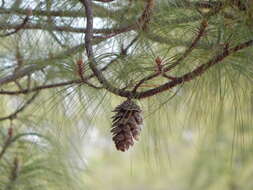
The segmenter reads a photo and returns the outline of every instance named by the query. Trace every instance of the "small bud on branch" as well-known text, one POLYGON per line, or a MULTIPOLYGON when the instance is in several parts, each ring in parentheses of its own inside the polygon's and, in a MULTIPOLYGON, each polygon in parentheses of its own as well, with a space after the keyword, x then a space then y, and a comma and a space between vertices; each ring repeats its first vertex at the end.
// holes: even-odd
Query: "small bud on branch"
POLYGON ((83 81, 85 81, 83 74, 84 72, 84 64, 82 59, 81 59, 77 61, 77 68, 78 74, 83 81))

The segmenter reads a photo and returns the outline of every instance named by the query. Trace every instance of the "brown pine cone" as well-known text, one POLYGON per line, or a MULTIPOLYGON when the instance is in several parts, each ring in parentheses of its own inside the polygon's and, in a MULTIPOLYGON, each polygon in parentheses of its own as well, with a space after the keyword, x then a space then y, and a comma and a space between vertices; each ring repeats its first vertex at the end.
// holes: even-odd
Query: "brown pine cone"
POLYGON ((132 100, 126 100, 121 104, 116 107, 114 111, 116 114, 112 117, 113 121, 112 127, 111 131, 113 135, 113 140, 115 143, 117 150, 124 151, 128 150, 131 145, 132 147, 134 143, 134 139, 138 141, 141 129, 141 127, 143 120, 141 114, 141 110, 139 106, 135 104, 132 100))

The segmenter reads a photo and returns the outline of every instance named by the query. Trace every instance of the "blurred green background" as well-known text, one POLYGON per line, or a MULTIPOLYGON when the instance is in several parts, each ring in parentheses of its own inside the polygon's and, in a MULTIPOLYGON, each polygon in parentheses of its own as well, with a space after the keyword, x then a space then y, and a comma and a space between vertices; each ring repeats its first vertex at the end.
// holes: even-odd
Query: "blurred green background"
MULTIPOLYGON (((201 102, 198 98, 185 99, 183 93, 190 94, 193 89, 189 88, 181 92, 176 96, 168 101, 168 95, 161 95, 137 103, 143 108, 144 124, 140 140, 127 152, 121 152, 117 151, 111 138, 110 129, 112 114, 111 110, 123 100, 106 93, 98 93, 95 101, 87 101, 77 93, 83 87, 79 87, 74 94, 50 96, 44 91, 35 105, 29 108, 18 120, 13 122, 14 127, 14 134, 25 134, 10 146, 1 161, 0 189, 4 189, 9 182, 13 168, 14 158, 19 161, 19 176, 16 181, 17 189, 94 189, 123 190, 132 189, 140 190, 144 189, 157 190, 201 190, 205 189, 216 190, 234 190, 238 189, 251 190, 253 186, 252 177, 253 172, 252 159, 253 152, 252 137, 252 100, 241 91, 237 90, 237 97, 240 97, 240 104, 235 104, 230 96, 210 95, 208 90, 201 102), (60 100, 62 103, 51 103, 60 100)), ((7 121, 1 125, 1 144, 5 140, 8 128, 11 124, 7 121)), ((8 101, 6 97, 2 104, 8 101)))

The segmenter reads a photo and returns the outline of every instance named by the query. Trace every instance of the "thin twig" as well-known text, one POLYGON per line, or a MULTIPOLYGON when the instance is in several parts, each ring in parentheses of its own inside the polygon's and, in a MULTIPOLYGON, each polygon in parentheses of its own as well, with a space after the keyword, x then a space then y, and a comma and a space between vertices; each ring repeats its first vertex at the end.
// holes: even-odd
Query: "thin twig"
MULTIPOLYGON (((48 63, 52 63, 54 61, 59 59, 60 60, 71 55, 83 50, 84 49, 84 45, 82 44, 75 46, 68 49, 52 57, 49 57, 43 60, 37 59, 39 60, 35 60, 29 63, 29 66, 22 68, 15 73, 13 73, 2 78, 0 78, 0 86, 7 83, 11 82, 30 74, 36 71, 38 71, 48 66, 48 63)), ((93 44, 96 44, 100 42, 101 41, 94 41, 93 44)), ((26 61, 25 59, 24 61, 26 61)))
POLYGON ((88 61, 89 66, 94 74, 98 80, 104 87, 106 89, 111 92, 115 94, 122 94, 126 95, 124 90, 119 89, 111 85, 103 75, 102 72, 97 69, 93 51, 92 43, 93 33, 93 12, 91 0, 80 0, 80 2, 84 5, 85 9, 85 13, 87 18, 86 24, 86 28, 87 30, 85 34, 85 47, 89 62, 88 61))
POLYGON ((82 80, 78 79, 74 80, 73 80, 65 82, 58 83, 54 84, 38 86, 33 88, 28 88, 23 90, 15 91, 3 91, 5 90, 0 91, 0 94, 3 95, 12 95, 25 94, 33 92, 38 91, 45 89, 55 88, 58 87, 65 86, 73 84, 78 84, 82 83, 82 80))
POLYGON ((221 8, 224 4, 220 1, 201 1, 203 2, 199 1, 201 2, 194 2, 193 5, 194 6, 198 8, 212 9, 216 9, 216 10, 221 8))
POLYGON ((26 10, 28 11, 28 14, 25 18, 22 23, 15 28, 15 30, 5 34, 1 35, 0 36, 1 37, 6 37, 16 33, 22 29, 28 22, 29 21, 29 17, 30 17, 32 13, 31 9, 26 10))
POLYGON ((3 117, 0 118, 0 121, 3 121, 9 119, 11 120, 16 118, 18 114, 24 110, 26 108, 33 102, 38 95, 39 91, 37 91, 29 100, 14 112, 11 114, 7 116, 3 117))
POLYGON ((19 173, 20 166, 20 162, 18 158, 19 157, 15 157, 13 163, 12 170, 11 168, 11 173, 9 177, 9 182, 6 187, 6 190, 12 190, 18 177, 19 173))
MULTIPOLYGON (((102 89, 102 87, 95 86, 88 83, 88 79, 89 80, 95 76, 94 74, 90 74, 89 76, 85 77, 83 77, 82 81, 81 79, 77 79, 69 81, 58 83, 47 85, 38 86, 33 88, 30 88, 30 86, 26 87, 28 88, 23 90, 17 91, 8 91, 0 90, 0 94, 3 95, 12 95, 25 94, 37 91, 41 91, 40 90, 53 88, 65 86, 75 84, 79 84, 84 83, 91 86, 89 87, 92 87, 98 89, 102 89)), ((108 69, 111 64, 112 64, 120 58, 127 55, 127 52, 132 45, 137 41, 138 37, 137 35, 125 48, 123 48, 118 56, 114 59, 110 61, 107 65, 100 69, 101 73, 102 72, 108 69)))
POLYGON ((144 10, 142 14, 138 20, 136 24, 143 30, 146 30, 147 26, 149 23, 151 19, 151 15, 155 5, 155 0, 147 0, 147 2, 144 10))
MULTIPOLYGON (((134 86, 133 92, 137 92, 135 91, 145 82, 154 78, 158 76, 162 73, 163 73, 163 77, 164 75, 167 79, 168 77, 169 76, 165 73, 169 71, 178 65, 190 54, 197 44, 203 35, 207 26, 207 21, 205 20, 203 20, 200 25, 200 28, 197 35, 191 44, 186 50, 182 56, 173 64, 168 66, 167 67, 162 69, 162 72, 159 72, 159 71, 146 77, 145 77, 139 81, 135 87, 134 86)), ((171 77, 170 79, 172 79, 171 77)))
POLYGON ((18 135, 11 137, 13 136, 8 135, 7 139, 6 140, 0 153, 0 160, 1 160, 7 149, 15 142, 22 137, 27 136, 31 136, 42 137, 46 139, 47 138, 37 133, 19 133, 21 134, 16 134, 18 135))
POLYGON ((66 58, 66 57, 71 55, 82 50, 83 50, 83 44, 79 44, 81 45, 78 45, 60 53, 52 57, 49 57, 43 60, 39 59, 29 63, 29 66, 24 67, 19 70, 15 73, 8 75, 2 78, 0 78, 0 86, 9 82, 11 82, 22 77, 32 73, 36 71, 38 71, 44 68, 49 64, 47 63, 52 63, 52 61, 59 60, 66 58), (47 64, 44 64, 45 63, 47 64))
MULTIPOLYGON (((80 33, 84 33, 86 32, 86 28, 78 27, 64 26, 60 26, 53 24, 52 24, 49 26, 48 24, 34 23, 29 23, 29 24, 24 25, 22 29, 35 30, 45 30, 52 31, 65 32, 80 33)), ((122 27, 108 28, 94 29, 94 33, 99 34, 109 34, 107 35, 118 33, 118 34, 121 33, 128 31, 129 31, 129 26, 120 26, 122 27)), ((0 30, 14 29, 18 27, 20 25, 14 24, 9 24, 7 25, 0 25, 0 30)), ((94 37, 96 38, 100 38, 99 35, 98 37, 94 37)))
POLYGON ((10 95, 27 94, 32 92, 39 91, 45 89, 55 88, 59 87, 66 86, 74 84, 79 84, 83 83, 86 84, 91 87, 97 89, 102 89, 102 87, 96 86, 88 82, 87 80, 93 77, 94 75, 87 77, 83 79, 78 79, 64 82, 52 84, 39 86, 32 88, 28 88, 23 90, 15 91, 3 91, 5 90, 0 91, 0 94, 3 95, 10 95))
POLYGON ((116 0, 93 0, 96 1, 106 3, 112 2, 116 0))
MULTIPOLYGON (((172 88, 176 86, 185 82, 190 81, 201 75, 207 70, 211 67, 219 63, 224 59, 230 55, 238 51, 251 46, 253 45, 253 40, 249 40, 249 41, 242 43, 238 45, 233 48, 227 49, 227 44, 224 48, 223 52, 217 55, 206 63, 201 65, 195 69, 191 72, 187 73, 180 77, 177 77, 176 79, 166 83, 156 88, 150 89, 146 91, 140 92, 136 92, 132 94, 131 94, 133 98, 140 99, 152 96, 172 88)), ((29 90, 35 91, 41 89, 45 88, 43 87, 38 87, 29 90)), ((10 95, 16 93, 16 92, 9 92, 10 95)), ((17 92, 18 95, 18 93, 27 93, 25 92, 17 92)), ((123 97, 127 97, 129 96, 120 95, 123 97)), ((108 64, 107 66, 102 69, 105 69, 108 67, 108 64)), ((81 82, 83 81, 79 79, 80 83, 81 82)), ((4 93, 8 94, 8 91, 4 93)), ((131 92, 127 91, 125 91, 129 93, 131 92)))
POLYGON ((192 80, 200 76, 211 67, 219 63, 227 57, 238 51, 248 47, 253 46, 253 40, 249 40, 234 47, 229 49, 227 49, 227 45, 226 44, 222 52, 211 59, 206 63, 202 64, 192 71, 185 74, 180 77, 177 77, 177 79, 166 83, 156 88, 151 89, 146 91, 137 93, 137 91, 134 95, 134 98, 142 99, 143 98, 149 97, 167 90, 172 88, 178 85, 192 80))
MULTIPOLYGON (((120 96, 127 97, 131 97, 132 93, 132 92, 117 88, 110 83, 97 68, 96 66, 96 62, 94 56, 92 44, 93 34, 93 12, 91 0, 79 0, 84 6, 85 8, 85 12, 87 20, 86 23, 86 30, 87 30, 85 34, 85 47, 86 51, 89 61, 89 66, 94 74, 98 80, 103 86, 104 88, 113 93, 120 96)), ((148 20, 145 19, 143 15, 148 16, 151 14, 146 14, 150 11, 146 9, 153 8, 153 5, 150 5, 155 1, 153 0, 149 0, 142 15, 135 25, 131 26, 134 27, 139 27, 141 22, 142 26, 144 23, 145 25, 148 20)))
POLYGON ((7 139, 5 140, 4 144, 0 153, 0 161, 1 159, 5 153, 7 149, 10 145, 12 141, 13 131, 12 125, 11 128, 9 128, 7 139))
POLYGON ((169 71, 171 69, 182 62, 193 50, 196 46, 199 41, 203 36, 208 25, 207 21, 205 18, 201 23, 197 34, 190 46, 188 47, 184 53, 173 65, 174 66, 170 65, 167 69, 166 67, 165 72, 169 71))

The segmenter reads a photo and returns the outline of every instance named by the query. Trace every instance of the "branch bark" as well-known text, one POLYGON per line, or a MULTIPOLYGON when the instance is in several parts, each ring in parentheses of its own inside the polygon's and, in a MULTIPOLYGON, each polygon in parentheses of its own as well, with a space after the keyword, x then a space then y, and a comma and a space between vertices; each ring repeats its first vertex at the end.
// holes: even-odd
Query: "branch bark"
MULTIPOLYGON (((86 32, 86 28, 75 27, 67 26, 59 26, 51 24, 49 27, 49 25, 41 24, 26 24, 26 25, 22 27, 22 29, 37 30, 55 31, 62 32, 82 33, 84 33, 86 32)), ((107 34, 120 33, 129 31, 129 26, 121 26, 123 27, 112 28, 108 28, 94 29, 94 33, 99 34, 107 34)), ((0 25, 0 30, 4 30, 15 29, 19 27, 21 25, 15 24, 6 24, 8 25, 3 24, 5 25, 0 25)), ((131 27, 130 29, 132 29, 131 27)))
POLYGON ((22 137, 27 136, 34 136, 39 137, 43 138, 42 137, 46 139, 47 138, 37 133, 22 133, 20 134, 15 135, 17 136, 11 137, 13 136, 8 136, 5 142, 5 144, 4 144, 0 153, 0 160, 1 160, 9 147, 15 142, 22 137))
MULTIPOLYGON (((205 19, 201 22, 200 27, 198 33, 191 44, 185 51, 181 57, 174 63, 168 66, 161 71, 165 74, 164 76, 166 77, 166 75, 165 73, 169 71, 181 63, 193 50, 196 46, 199 41, 203 35, 206 29, 207 25, 208 25, 206 20, 205 19)), ((161 73, 161 72, 157 72, 155 73, 150 75, 146 77, 145 77, 139 81, 135 87, 134 86, 133 92, 137 92, 136 91, 143 83, 156 77, 160 75, 161 73)))
MULTIPOLYGON (((55 88, 59 87, 66 86, 74 84, 82 84, 82 83, 86 84, 91 87, 98 89, 102 89, 102 87, 98 87, 91 84, 87 81, 96 76, 93 74, 92 74, 88 76, 83 78, 84 79, 77 79, 69 81, 58 83, 46 85, 38 86, 33 88, 29 88, 17 91, 6 91, 0 90, 0 94, 3 95, 12 95, 27 94, 32 92, 39 91, 45 89, 55 88)), ((123 57, 127 56, 127 52, 131 46, 135 43, 138 37, 138 36, 132 40, 129 44, 129 45, 124 48, 122 48, 121 52, 116 58, 112 60, 106 65, 102 68, 101 67, 100 72, 102 72, 108 69, 108 67, 116 61, 123 56, 123 57)))
POLYGON ((210 60, 206 63, 202 64, 192 71, 181 76, 182 77, 177 77, 177 79, 173 80, 162 85, 156 88, 151 89, 143 92, 136 93, 134 94, 134 98, 140 99, 149 97, 159 93, 163 92, 176 86, 185 82, 191 81, 192 80, 200 76, 209 69, 213 66, 219 63, 223 60, 230 55, 231 55, 236 52, 248 47, 253 46, 253 40, 249 40, 236 46, 232 48, 228 49, 225 47, 223 51, 224 52, 222 52, 214 57, 214 58, 210 60))
POLYGON ((28 101, 23 104, 23 106, 22 106, 16 110, 16 111, 11 114, 7 116, 3 117, 0 118, 0 121, 3 121, 8 119, 12 120, 16 118, 18 114, 24 110, 26 108, 33 102, 38 95, 38 92, 36 92, 28 101))
MULTIPOLYGON (((22 68, 16 72, 6 76, 2 78, 0 78, 0 88, 1 86, 1 85, 6 84, 13 81, 23 77, 27 75, 40 70, 48 66, 49 61, 51 64, 52 62, 57 60, 61 60, 73 54, 83 50, 83 44, 81 44, 67 50, 60 53, 51 58, 49 58, 38 60, 31 62, 25 67, 22 68)), ((25 60, 24 61, 25 63, 25 60)))
POLYGON ((24 28, 28 21, 29 20, 29 16, 26 16, 22 23, 18 25, 16 25, 13 29, 15 30, 8 33, 0 35, 0 37, 6 37, 12 35, 16 33, 22 29, 24 28))
MULTIPOLYGON (((103 86, 104 88, 113 93, 117 95, 129 98, 132 96, 132 92, 117 88, 112 85, 109 82, 97 68, 96 65, 96 61, 94 57, 93 49, 92 45, 93 33, 93 12, 91 0, 79 0, 84 6, 87 20, 86 23, 86 28, 87 30, 85 36, 85 47, 89 62, 89 66, 98 80, 103 86)), ((143 29, 147 27, 145 26, 150 19, 151 10, 149 9, 153 9, 154 5, 154 0, 149 0, 141 16, 134 25, 130 26, 129 25, 129 29, 133 29, 139 27, 143 29)))

